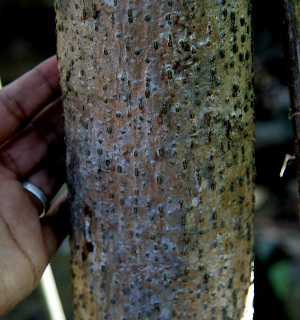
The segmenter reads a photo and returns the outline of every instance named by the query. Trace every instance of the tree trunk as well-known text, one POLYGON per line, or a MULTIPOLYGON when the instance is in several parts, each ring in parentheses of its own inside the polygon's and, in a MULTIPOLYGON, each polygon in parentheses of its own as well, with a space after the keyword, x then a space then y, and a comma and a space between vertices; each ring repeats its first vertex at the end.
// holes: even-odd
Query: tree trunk
POLYGON ((253 144, 254 140, 250 1, 192 0, 151 1, 127 0, 56 0, 58 45, 58 53, 65 112, 68 178, 72 211, 72 230, 71 241, 75 319, 239 319, 242 315, 249 281, 252 256, 253 170, 253 144))

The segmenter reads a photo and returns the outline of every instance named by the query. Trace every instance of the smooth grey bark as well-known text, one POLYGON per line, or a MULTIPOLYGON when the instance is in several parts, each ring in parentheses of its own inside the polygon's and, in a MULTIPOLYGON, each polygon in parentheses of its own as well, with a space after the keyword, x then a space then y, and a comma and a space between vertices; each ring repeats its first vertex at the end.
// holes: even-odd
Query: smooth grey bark
POLYGON ((72 232, 71 241, 75 319, 241 319, 250 279, 250 264, 252 260, 253 154, 254 133, 250 2, 245 0, 234 1, 208 0, 197 1, 187 0, 180 1, 56 0, 58 52, 66 125, 68 179, 72 212, 72 232))

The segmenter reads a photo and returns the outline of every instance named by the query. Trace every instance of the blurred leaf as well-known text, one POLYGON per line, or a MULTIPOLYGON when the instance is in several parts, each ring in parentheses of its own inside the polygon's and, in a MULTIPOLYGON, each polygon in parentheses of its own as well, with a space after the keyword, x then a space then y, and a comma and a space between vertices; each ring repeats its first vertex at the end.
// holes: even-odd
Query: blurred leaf
POLYGON ((291 286, 292 277, 292 273, 289 261, 285 260, 280 260, 272 265, 269 269, 267 274, 268 278, 269 281, 277 298, 284 302, 288 299, 291 286))

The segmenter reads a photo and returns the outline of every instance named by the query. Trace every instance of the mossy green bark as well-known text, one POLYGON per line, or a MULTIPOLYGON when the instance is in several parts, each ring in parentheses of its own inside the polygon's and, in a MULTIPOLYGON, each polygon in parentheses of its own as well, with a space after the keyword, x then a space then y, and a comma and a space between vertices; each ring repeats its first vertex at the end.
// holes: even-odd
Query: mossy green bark
POLYGON ((75 319, 239 319, 242 315, 249 281, 252 256, 253 172, 253 146, 254 140, 251 29, 251 8, 248 1, 154 1, 112 1, 65 1, 56 1, 57 17, 58 51, 66 124, 67 162, 72 212, 72 234, 71 241, 74 290, 75 319))

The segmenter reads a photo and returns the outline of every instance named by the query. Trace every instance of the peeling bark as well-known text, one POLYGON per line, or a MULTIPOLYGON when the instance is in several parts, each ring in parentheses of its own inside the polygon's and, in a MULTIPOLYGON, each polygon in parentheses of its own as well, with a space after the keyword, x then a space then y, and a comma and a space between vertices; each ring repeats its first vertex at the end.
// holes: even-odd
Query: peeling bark
POLYGON ((75 319, 239 319, 242 315, 250 277, 250 263, 252 259, 253 167, 253 143, 254 139, 251 28, 251 9, 249 1, 200 1, 184 0, 180 1, 56 0, 58 51, 66 126, 68 180, 72 210, 72 232, 71 241, 75 319))

